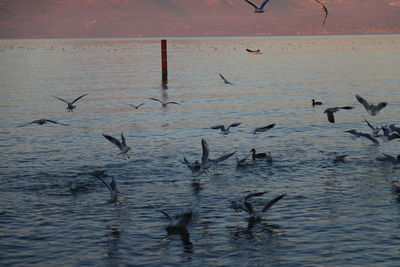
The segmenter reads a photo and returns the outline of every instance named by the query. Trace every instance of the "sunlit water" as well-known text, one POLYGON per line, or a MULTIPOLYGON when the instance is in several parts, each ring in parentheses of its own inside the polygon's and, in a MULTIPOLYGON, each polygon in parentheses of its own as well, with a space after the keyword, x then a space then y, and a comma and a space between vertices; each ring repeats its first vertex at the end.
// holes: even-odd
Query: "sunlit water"
POLYGON ((374 145, 367 139, 352 140, 345 130, 370 131, 362 117, 377 125, 400 123, 399 35, 378 35, 374 36, 307 36, 295 37, 170 39, 168 43, 169 71, 168 89, 161 89, 160 39, 19 40, 0 40, 0 47, 0 148, 0 265, 98 265, 263 266, 267 265, 282 266, 398 266, 400 259, 400 205, 398 196, 393 193, 393 183, 399 181, 399 171, 393 173, 389 163, 376 160, 384 153, 396 155, 400 147, 399 141, 374 145), (256 209, 277 195, 287 192, 286 196, 265 213, 262 221, 249 230, 247 226, 248 214, 229 210, 229 201, 248 193, 268 190, 269 194, 252 200, 256 209), (201 176, 199 185, 193 184, 190 171, 179 161, 186 157, 191 161, 201 159, 201 138, 208 142, 212 159, 235 150, 237 155, 212 169, 208 175, 201 176), (160 209, 174 215, 190 208, 194 214, 189 230, 191 245, 174 235, 168 236, 165 227, 168 223, 160 209), (106 170, 109 179, 117 178, 121 193, 118 203, 108 203, 109 195, 106 187, 89 173, 95 170, 106 170), (260 159, 237 171, 235 157, 245 157, 253 147, 260 152, 270 151, 275 160, 272 165, 260 159), (123 131, 132 150, 128 161, 117 155, 118 149, 103 137, 102 133, 118 137, 123 131), (357 93, 371 102, 388 101, 388 106, 376 117, 370 117, 353 96, 357 93), (323 111, 326 107, 353 105, 354 109, 335 112, 336 124, 329 124, 323 111), (209 126, 242 122, 225 138, 209 126), (43 125, 17 126, 41 118, 46 118, 72 125, 43 125), (77 102, 75 112, 66 112, 66 105, 54 97, 71 100, 85 93, 89 94, 77 102), (253 136, 252 129, 276 122, 276 128, 253 136), (181 103, 164 109, 149 96, 181 103), (333 164, 331 152, 349 154, 345 162, 333 164), (262 55, 247 54, 245 48, 261 49, 262 55), (221 73, 235 85, 225 85, 217 73, 221 73), (311 98, 324 102, 323 106, 312 108, 311 98), (146 103, 136 110, 126 104, 146 103), (79 186, 81 191, 70 190, 79 186))

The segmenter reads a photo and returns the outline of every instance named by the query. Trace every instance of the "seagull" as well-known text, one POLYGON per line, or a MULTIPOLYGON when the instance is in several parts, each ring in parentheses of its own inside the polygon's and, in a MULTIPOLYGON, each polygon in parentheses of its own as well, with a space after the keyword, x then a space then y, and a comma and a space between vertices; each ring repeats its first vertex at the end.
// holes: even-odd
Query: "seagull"
POLYGON ((248 203, 247 200, 248 200, 253 197, 265 195, 264 194, 268 193, 268 191, 263 191, 265 192, 261 192, 249 194, 244 196, 237 201, 233 200, 230 201, 230 208, 233 209, 237 212, 244 211, 248 212, 249 211, 247 207, 248 203))
POLYGON ((246 165, 246 161, 249 156, 250 155, 246 155, 245 157, 241 159, 237 158, 236 159, 237 162, 236 167, 238 168, 247 166, 246 165))
POLYGON ((225 84, 234 85, 232 83, 225 79, 223 75, 220 73, 219 72, 219 76, 223 79, 225 84))
POLYGON ((376 136, 380 133, 378 132, 382 129, 380 127, 376 127, 369 123, 365 118, 366 117, 363 117, 365 122, 367 123, 367 124, 372 130, 373 135, 376 136))
POLYGON ((254 50, 246 49, 247 52, 252 53, 260 53, 260 49, 256 50, 254 50))
POLYGON ((312 105, 313 107, 317 105, 322 105, 322 102, 316 101, 314 100, 316 99, 312 99, 312 105))
POLYGON ((258 158, 266 158, 267 156, 267 154, 265 153, 256 153, 256 150, 253 148, 249 151, 252 152, 252 159, 255 160, 258 158))
POLYGON ((22 127, 33 124, 43 125, 47 123, 48 122, 55 124, 58 124, 66 126, 70 126, 70 125, 62 123, 57 122, 52 120, 46 119, 40 119, 33 121, 29 123, 20 125, 16 127, 22 127))
POLYGON ((345 154, 341 155, 337 155, 337 152, 334 152, 334 157, 332 161, 335 163, 339 162, 343 162, 348 155, 345 154))
POLYGON ((117 187, 117 183, 113 176, 112 180, 109 184, 100 176, 96 176, 96 178, 100 179, 103 183, 107 187, 110 192, 110 201, 111 203, 117 201, 118 196, 118 192, 119 192, 117 187))
POLYGON ((120 155, 122 154, 124 159, 126 160, 126 157, 129 158, 129 155, 126 154, 132 149, 128 146, 127 146, 125 138, 122 132, 121 133, 121 142, 117 139, 111 136, 102 134, 108 140, 119 148, 121 152, 118 154, 116 155, 120 155))
POLYGON ((260 5, 262 6, 258 7, 253 3, 247 0, 245 0, 248 4, 252 5, 255 9, 255 11, 253 12, 258 13, 262 13, 266 11, 264 9, 265 5, 270 1, 268 0, 264 0, 264 2, 260 5))
POLYGON ((364 137, 372 141, 377 144, 379 144, 378 140, 371 136, 370 134, 359 132, 355 130, 347 130, 349 131, 344 131, 353 135, 353 137, 351 138, 355 139, 360 137, 364 137))
POLYGON ((268 131, 268 130, 273 128, 275 125, 275 123, 268 125, 264 127, 260 127, 255 129, 254 131, 253 129, 253 134, 256 134, 258 132, 264 132, 268 131))
POLYGON ((56 98, 66 103, 67 105, 66 109, 70 112, 74 112, 73 111, 74 108, 75 110, 76 106, 72 105, 80 99, 87 95, 88 95, 88 93, 83 95, 82 95, 71 102, 65 100, 61 98, 57 97, 56 98))
POLYGON ((353 109, 355 107, 349 106, 345 106, 343 107, 335 107, 326 109, 326 110, 323 112, 327 114, 328 120, 331 123, 335 123, 335 121, 333 113, 334 113, 340 110, 340 109, 344 109, 349 110, 353 109))
POLYGON ((173 104, 180 105, 179 103, 175 102, 170 102, 172 101, 168 102, 165 102, 155 98, 148 98, 150 99, 158 102, 161 103, 162 107, 167 107, 168 104, 173 104))
POLYGON ((267 152, 266 157, 266 162, 269 163, 273 163, 273 159, 271 153, 269 152, 267 152))
POLYGON ((325 15, 322 25, 323 28, 328 15, 328 11, 324 4, 318 0, 313 0, 320 5, 321 5, 322 10, 324 11, 325 15))
POLYGON ((239 122, 237 123, 233 123, 226 128, 225 127, 224 125, 220 125, 212 126, 211 129, 220 129, 221 131, 221 133, 223 137, 229 134, 230 133, 232 133, 228 130, 232 127, 236 127, 240 125, 241 123, 239 122))
POLYGON ((172 217, 166 212, 162 210, 159 210, 168 218, 169 222, 169 223, 166 229, 168 233, 174 233, 187 232, 187 226, 189 223, 193 215, 193 213, 191 210, 183 212, 180 214, 176 216, 172 217))
POLYGON ((229 158, 237 152, 235 151, 233 152, 222 156, 218 158, 214 159, 209 159, 209 148, 207 143, 203 138, 201 142, 202 144, 202 159, 201 166, 202 170, 206 172, 210 167, 229 158))
POLYGON ((381 129, 383 130, 383 134, 382 139, 383 137, 384 142, 388 142, 392 140, 400 138, 400 134, 397 132, 391 132, 391 131, 388 127, 382 126, 381 129))
POLYGON ((141 106, 145 104, 146 103, 142 103, 138 105, 131 104, 127 104, 130 106, 136 109, 137 109, 141 106))
POLYGON ((360 95, 356 94, 355 96, 359 103, 361 103, 371 116, 374 116, 378 114, 380 110, 387 106, 387 102, 381 102, 377 104, 379 105, 370 104, 363 98, 360 95))
POLYGON ((197 177, 203 173, 204 172, 201 167, 202 167, 200 162, 197 160, 192 163, 191 163, 184 157, 183 161, 180 161, 181 163, 185 165, 190 169, 192 173, 192 177, 197 177))
POLYGON ((257 210, 255 211, 252 204, 249 202, 244 202, 244 203, 246 206, 247 210, 244 210, 249 213, 250 217, 248 228, 251 229, 257 221, 261 220, 262 213, 263 213, 266 211, 273 205, 281 199, 287 194, 285 193, 271 200, 265 204, 261 210, 257 210))

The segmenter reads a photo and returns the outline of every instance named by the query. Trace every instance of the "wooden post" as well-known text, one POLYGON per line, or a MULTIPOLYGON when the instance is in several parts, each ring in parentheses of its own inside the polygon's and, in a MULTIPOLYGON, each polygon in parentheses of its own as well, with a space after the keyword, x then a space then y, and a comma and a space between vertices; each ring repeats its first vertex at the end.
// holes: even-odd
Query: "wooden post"
POLYGON ((166 86, 168 82, 168 76, 167 59, 167 42, 164 38, 162 41, 161 39, 161 49, 162 67, 162 82, 163 86, 166 86))

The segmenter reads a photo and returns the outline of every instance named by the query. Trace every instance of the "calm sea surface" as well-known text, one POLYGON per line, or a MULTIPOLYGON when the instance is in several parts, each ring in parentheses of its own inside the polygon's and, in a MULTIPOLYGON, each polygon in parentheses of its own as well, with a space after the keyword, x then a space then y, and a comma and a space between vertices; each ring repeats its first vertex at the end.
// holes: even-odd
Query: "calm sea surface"
POLYGON ((160 86, 160 39, 4 40, 0 40, 0 264, 4 266, 52 265, 215 266, 400 266, 400 197, 393 192, 393 184, 399 181, 400 171, 392 172, 391 164, 377 160, 384 153, 395 155, 400 152, 400 140, 376 145, 366 139, 352 140, 345 130, 371 131, 363 120, 364 115, 373 125, 400 124, 400 35, 368 35, 364 36, 319 36, 236 38, 181 38, 168 40, 169 74, 168 90, 160 86), (229 201, 248 193, 270 191, 266 195, 251 199, 256 209, 283 192, 288 194, 263 215, 263 219, 251 229, 247 228, 248 214, 229 210, 229 201), (190 171, 179 161, 186 157, 190 161, 201 158, 201 138, 209 143, 211 159, 236 150, 235 156, 213 168, 209 174, 200 176, 200 184, 193 183, 190 171), (176 235, 168 235, 165 228, 168 223, 160 208, 173 215, 189 209, 195 213, 189 228, 191 246, 176 235), (118 181, 121 194, 118 203, 109 203, 109 192, 102 182, 90 174, 95 170, 106 170, 108 182, 113 177, 118 181), (246 168, 236 169, 236 157, 245 157, 253 147, 260 152, 271 152, 274 159, 272 166, 263 160, 250 161, 246 168), (128 161, 117 155, 119 149, 103 137, 102 133, 118 137, 122 131, 132 149, 128 161), (371 117, 355 99, 356 92, 374 104, 383 100, 389 103, 377 116, 371 117), (331 125, 323 112, 326 108, 347 105, 356 108, 335 113, 336 123, 331 125), (209 126, 242 122, 225 138, 209 126), (66 104, 54 97, 71 100, 85 93, 89 94, 77 102, 75 112, 66 112, 66 104), (18 126, 45 117, 71 126, 53 124, 18 126), (252 129, 276 122, 276 128, 253 136, 252 129), (149 97, 179 102, 164 109, 149 97), (348 154, 345 162, 332 163, 333 152, 348 154), (261 49, 262 55, 247 54, 245 48, 261 49), (217 73, 221 73, 235 85, 225 85, 217 73), (312 109, 312 98, 325 104, 312 109), (137 111, 127 105, 143 103, 137 111))

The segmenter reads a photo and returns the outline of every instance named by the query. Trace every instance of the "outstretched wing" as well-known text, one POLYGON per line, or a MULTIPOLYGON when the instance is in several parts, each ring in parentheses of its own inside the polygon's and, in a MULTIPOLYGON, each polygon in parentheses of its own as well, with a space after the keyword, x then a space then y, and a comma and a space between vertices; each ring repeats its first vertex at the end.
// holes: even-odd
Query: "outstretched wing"
POLYGON ((192 217, 193 213, 193 212, 189 210, 190 211, 187 211, 183 213, 179 216, 180 218, 178 223, 180 227, 186 227, 189 223, 192 217))
POLYGON ((51 123, 63 125, 66 126, 70 126, 68 124, 60 123, 52 120, 46 119, 46 121, 51 123))
POLYGON ((112 194, 113 191, 109 184, 106 184, 108 183, 104 181, 104 179, 99 176, 96 176, 96 178, 100 179, 103 183, 108 189, 112 194))
POLYGON ((155 98, 148 98, 151 100, 157 101, 158 102, 162 104, 164 103, 160 100, 155 98))
MULTIPOLYGON (((112 143, 117 146, 117 147, 121 149, 122 147, 122 146, 121 142, 117 139, 111 136, 102 134, 102 135, 112 143)), ((122 137, 122 134, 121 135, 122 137)))
POLYGON ((247 3, 251 5, 256 9, 258 8, 255 4, 247 0, 245 0, 247 3))
POLYGON ((228 128, 229 131, 229 128, 234 127, 236 127, 240 125, 242 123, 238 122, 240 123, 232 123, 228 128))
POLYGON ((255 129, 253 133, 254 134, 256 134, 258 132, 264 132, 268 130, 273 128, 275 125, 275 123, 268 125, 264 127, 260 127, 255 129))
POLYGON ((366 117, 363 117, 365 122, 366 122, 369 127, 373 130, 375 130, 375 127, 368 122, 369 121, 364 118, 366 117))
POLYGON ((374 142, 375 143, 379 144, 378 140, 373 137, 369 134, 365 133, 359 133, 359 135, 364 137, 374 142))
POLYGON ((265 192, 261 192, 249 194, 244 197, 244 199, 245 201, 253 197, 260 196, 264 195, 265 194, 269 192, 267 191, 263 191, 265 192))
POLYGON ((27 123, 20 125, 16 126, 18 127, 22 127, 30 125, 38 122, 38 120, 36 120, 29 123, 27 123))
POLYGON ((376 108, 378 112, 379 111, 383 108, 387 106, 387 102, 380 102, 377 106, 376 108))
POLYGON ((202 164, 204 164, 208 161, 209 153, 209 148, 207 142, 203 139, 201 140, 202 146, 202 164))
POLYGON ((61 101, 65 102, 67 105, 69 102, 61 98, 57 97, 54 97, 60 100, 61 101))
POLYGON ((168 215, 165 211, 161 210, 159 211, 164 214, 168 219, 170 221, 172 221, 172 217, 171 219, 170 215, 168 215))
POLYGON ((121 133, 121 137, 122 145, 125 146, 126 146, 126 141, 124 136, 122 132, 121 133))
POLYGON ((74 100, 72 101, 72 105, 73 104, 79 100, 80 99, 89 94, 87 93, 83 95, 82 95, 74 100))
POLYGON ((221 73, 219 73, 219 75, 226 83, 227 81, 221 73))
POLYGON ((218 125, 210 127, 212 129, 220 129, 221 131, 225 131, 225 126, 223 125, 218 125))
POLYGON ((264 212, 267 210, 273 205, 281 199, 286 195, 286 194, 287 193, 283 194, 275 198, 270 201, 263 207, 261 211, 264 212))
POLYGON ((215 164, 216 164, 225 160, 229 158, 235 154, 236 152, 235 150, 234 152, 227 154, 216 159, 209 159, 209 161, 210 161, 215 164))
POLYGON ((355 95, 357 100, 358 100, 358 102, 362 104, 367 111, 369 110, 369 104, 365 99, 360 96, 360 95, 357 94, 355 95))
POLYGON ((333 112, 332 112, 328 110, 325 111, 325 112, 327 115, 328 121, 331 123, 335 123, 334 115, 333 112))
POLYGON ((318 0, 316 0, 314 1, 321 5, 322 8, 325 13, 325 16, 323 21, 322 26, 323 27, 327 18, 328 14, 328 11, 326 7, 323 3, 318 0))
POLYGON ((171 104, 175 104, 180 105, 180 103, 174 102, 169 102, 165 103, 166 105, 171 104))
POLYGON ((270 0, 265 0, 260 7, 260 9, 263 9, 265 6, 269 1, 270 0))

